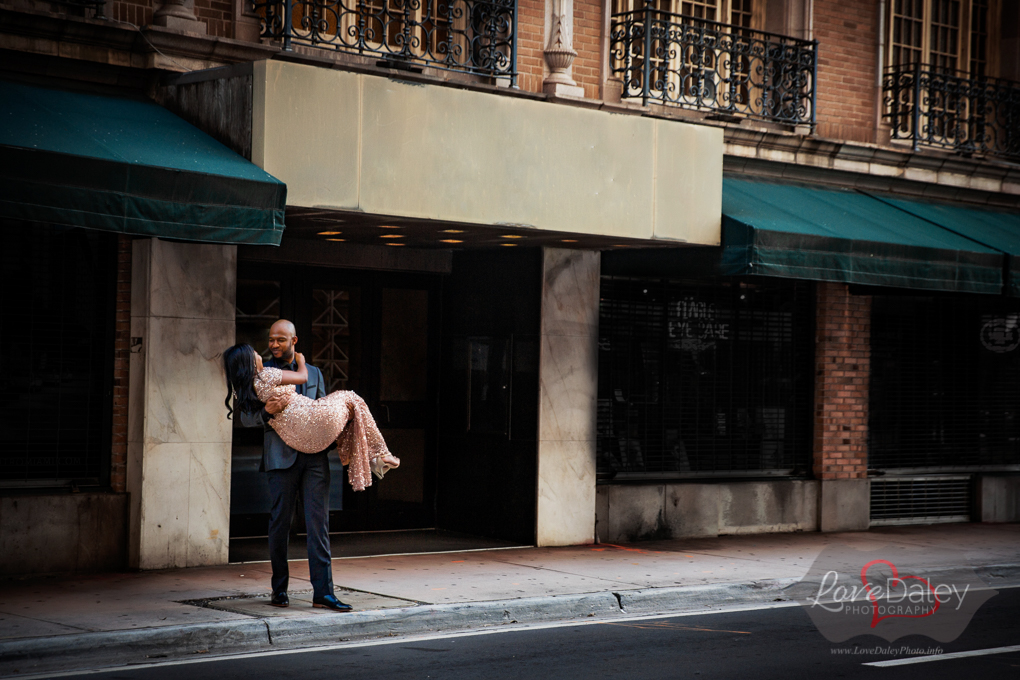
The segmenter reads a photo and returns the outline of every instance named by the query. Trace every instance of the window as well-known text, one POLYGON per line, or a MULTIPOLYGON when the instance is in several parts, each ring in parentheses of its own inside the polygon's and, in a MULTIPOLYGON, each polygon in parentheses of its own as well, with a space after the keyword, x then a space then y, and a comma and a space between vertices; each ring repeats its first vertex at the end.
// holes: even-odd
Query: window
POLYGON ((1020 319, 1020 300, 993 296, 957 297, 892 296, 876 295, 872 302, 869 467, 881 469, 923 469, 949 471, 972 466, 1020 466, 1020 319))
POLYGON ((990 72, 995 52, 997 35, 991 34, 988 27, 997 25, 998 0, 894 0, 890 6, 889 62, 892 67, 899 67, 917 64, 929 66, 933 70, 946 74, 968 73, 972 78, 996 75, 990 72))
POLYGON ((17 404, 0 432, 0 486, 19 487, 93 486, 107 484, 112 420, 113 332, 116 276, 116 236, 104 232, 22 223, 5 223, 5 242, 0 254, 0 281, 8 292, 0 324, 1 350, 10 365, 0 378, 0 389, 17 404))
POLYGON ((813 373, 813 299, 811 283, 781 280, 690 282, 603 277, 601 284, 597 426, 598 473, 602 478, 662 478, 717 475, 806 474, 810 468, 813 373))
MULTIPOLYGON (((763 17, 762 4, 761 0, 653 0, 653 9, 694 18, 725 23, 744 28, 761 28, 763 17)), ((642 10, 645 5, 643 0, 613 0, 611 12, 616 13, 642 10)))
MULTIPOLYGON (((696 39, 687 44, 677 44, 668 40, 664 43, 658 38, 653 39, 650 85, 653 90, 664 91, 667 98, 674 97, 713 101, 720 98, 718 90, 720 80, 733 80, 736 89, 730 96, 744 103, 748 101, 747 75, 750 69, 749 58, 739 49, 732 56, 724 53, 729 41, 719 45, 710 37, 704 40, 696 39)), ((761 11, 755 12, 761 0, 653 0, 653 9, 658 12, 679 15, 689 19, 717 22, 747 29, 759 28, 761 11)), ((613 0, 613 13, 644 10, 643 0, 613 0)), ((668 36, 675 33, 674 29, 664 26, 659 32, 668 36)), ((636 71, 640 72, 642 56, 636 55, 636 71)), ((696 21, 683 21, 694 26, 711 27, 696 21)), ((665 18, 656 17, 657 22, 666 22, 665 18)))

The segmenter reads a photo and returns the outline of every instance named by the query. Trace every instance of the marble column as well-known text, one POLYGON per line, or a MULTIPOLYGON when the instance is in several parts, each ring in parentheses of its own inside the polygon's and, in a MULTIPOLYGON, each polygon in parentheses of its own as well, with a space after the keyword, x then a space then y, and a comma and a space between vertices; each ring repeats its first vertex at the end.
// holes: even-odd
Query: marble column
POLYGON ((175 243, 152 238, 133 241, 131 312, 131 339, 127 479, 131 502, 129 537, 129 563, 133 568, 152 569, 222 564, 228 560, 230 467, 232 430, 223 404, 226 393, 220 354, 235 341, 236 246, 175 243))
POLYGON ((597 364, 600 268, 600 252, 547 248, 543 252, 543 279, 541 309, 541 332, 536 542, 538 546, 573 545, 593 542, 595 521, 597 364))
POLYGON ((572 79, 571 68, 577 53, 572 47, 573 0, 547 0, 546 9, 546 30, 548 39, 544 54, 550 73, 543 81, 543 91, 549 95, 584 98, 584 90, 572 79))

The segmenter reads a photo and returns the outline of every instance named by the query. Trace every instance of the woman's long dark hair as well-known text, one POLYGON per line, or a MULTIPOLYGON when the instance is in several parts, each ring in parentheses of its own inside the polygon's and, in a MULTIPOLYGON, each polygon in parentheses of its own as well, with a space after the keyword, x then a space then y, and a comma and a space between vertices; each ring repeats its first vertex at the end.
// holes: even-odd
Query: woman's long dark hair
POLYGON ((255 350, 248 344, 237 344, 227 349, 223 354, 223 360, 228 390, 225 402, 228 412, 228 420, 233 413, 232 398, 237 409, 243 412, 256 412, 262 407, 262 403, 258 398, 254 389, 254 379, 256 375, 255 364, 255 350))

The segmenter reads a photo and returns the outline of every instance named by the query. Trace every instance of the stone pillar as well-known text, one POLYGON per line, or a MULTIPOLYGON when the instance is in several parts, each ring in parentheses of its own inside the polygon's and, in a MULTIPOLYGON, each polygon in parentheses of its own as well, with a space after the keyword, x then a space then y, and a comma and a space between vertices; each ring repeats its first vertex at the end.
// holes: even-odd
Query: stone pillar
POLYGON ((536 529, 536 545, 541 546, 586 544, 593 542, 595 517, 597 360, 600 270, 600 252, 547 248, 543 252, 543 280, 541 306, 539 388, 538 463, 536 529))
POLYGON ((572 79, 571 68, 573 61, 577 54, 572 45, 573 0, 547 0, 547 33, 549 37, 544 53, 550 72, 543 82, 543 91, 548 94, 580 98, 584 98, 584 90, 572 79))
POLYGON ((870 520, 870 483, 867 477, 867 451, 870 373, 870 327, 871 297, 850 295, 847 284, 823 282, 817 284, 816 311, 814 450, 814 475, 820 480, 819 527, 821 531, 867 530, 870 520))
POLYGON ((129 563, 133 568, 152 569, 221 564, 228 560, 230 467, 232 430, 224 406, 226 391, 220 355, 235 339, 236 246, 174 243, 151 238, 133 241, 131 300, 131 345, 127 474, 131 503, 129 539, 129 563))
POLYGON ((207 35, 207 26, 204 22, 197 18, 194 12, 194 0, 162 0, 162 4, 156 8, 153 14, 152 25, 164 27, 177 32, 207 35))

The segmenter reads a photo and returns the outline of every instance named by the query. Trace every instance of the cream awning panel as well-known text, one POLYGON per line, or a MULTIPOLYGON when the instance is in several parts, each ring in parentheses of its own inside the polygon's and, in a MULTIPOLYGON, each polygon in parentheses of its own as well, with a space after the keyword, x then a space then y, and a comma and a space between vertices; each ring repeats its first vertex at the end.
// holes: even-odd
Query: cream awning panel
POLYGON ((288 205, 361 211, 373 214, 499 226, 510 225, 576 233, 718 245, 720 241, 723 142, 721 129, 562 105, 518 97, 407 82, 304 65, 273 61, 254 64, 253 161, 288 185, 288 205))

